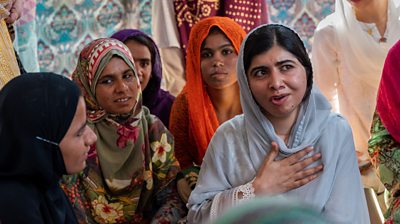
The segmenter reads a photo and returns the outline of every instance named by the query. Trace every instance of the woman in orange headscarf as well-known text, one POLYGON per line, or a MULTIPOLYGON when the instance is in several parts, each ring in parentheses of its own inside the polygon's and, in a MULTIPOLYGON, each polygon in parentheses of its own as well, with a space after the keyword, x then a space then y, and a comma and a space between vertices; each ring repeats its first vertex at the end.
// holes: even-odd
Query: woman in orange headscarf
POLYGON ((170 130, 174 136, 175 140, 175 154, 183 170, 182 175, 184 181, 178 182, 181 184, 188 184, 187 191, 180 193, 183 200, 187 200, 191 190, 194 186, 197 179, 197 174, 209 142, 219 125, 237 115, 242 113, 239 96, 239 87, 237 82, 236 67, 237 58, 241 42, 246 34, 240 25, 235 22, 231 19, 226 17, 211 17, 198 22, 191 30, 187 51, 186 70, 186 76, 187 82, 181 93, 178 95, 172 108, 170 120, 170 130))

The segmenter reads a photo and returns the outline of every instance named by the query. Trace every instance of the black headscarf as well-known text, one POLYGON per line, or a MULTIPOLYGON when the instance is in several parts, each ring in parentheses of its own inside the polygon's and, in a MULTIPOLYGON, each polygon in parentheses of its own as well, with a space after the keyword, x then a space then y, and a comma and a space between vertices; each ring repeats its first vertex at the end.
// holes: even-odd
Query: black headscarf
POLYGON ((67 172, 60 149, 58 145, 65 135, 75 114, 80 94, 79 88, 70 80, 62 76, 49 73, 43 74, 29 74, 16 77, 4 86, 0 93, 0 220, 2 224, 23 222, 32 223, 75 223, 75 217, 66 196, 58 184, 60 177, 67 172))

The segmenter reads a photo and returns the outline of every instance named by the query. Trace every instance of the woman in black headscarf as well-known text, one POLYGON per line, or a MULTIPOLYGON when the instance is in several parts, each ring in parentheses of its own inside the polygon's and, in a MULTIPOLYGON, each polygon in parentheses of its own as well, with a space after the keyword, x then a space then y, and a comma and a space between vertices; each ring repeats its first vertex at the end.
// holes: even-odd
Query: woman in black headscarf
POLYGON ((53 74, 28 74, 30 75, 19 76, 10 81, 0 92, 0 223, 76 223, 76 219, 69 203, 58 183, 61 175, 79 172, 85 167, 85 162, 90 145, 96 141, 96 136, 86 125, 86 114, 84 101, 77 86, 67 78, 53 74))

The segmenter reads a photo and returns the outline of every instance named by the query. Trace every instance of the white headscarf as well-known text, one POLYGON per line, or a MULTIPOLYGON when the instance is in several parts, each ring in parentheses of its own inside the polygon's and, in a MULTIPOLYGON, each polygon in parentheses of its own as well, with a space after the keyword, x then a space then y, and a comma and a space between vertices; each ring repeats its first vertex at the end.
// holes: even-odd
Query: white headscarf
POLYGON ((360 23, 356 18, 351 5, 347 0, 336 0, 334 17, 334 21, 333 25, 337 28, 337 32, 342 35, 337 35, 341 49, 346 50, 346 52, 353 52, 350 54, 343 53, 341 56, 343 57, 342 62, 344 67, 348 68, 350 74, 358 78, 359 82, 363 82, 371 86, 376 91, 380 80, 380 76, 387 53, 391 46, 400 38, 399 34, 400 31, 399 10, 395 5, 395 0, 388 0, 388 18, 386 30, 386 43, 380 43, 375 41, 371 41, 371 36, 366 34, 360 23), (372 71, 378 71, 375 76, 367 76, 364 74, 370 74, 372 71), (364 56, 368 54, 368 58, 364 56))
MULTIPOLYGON (((318 89, 313 86, 310 96, 301 103, 301 109, 295 124, 291 132, 288 147, 281 138, 277 136, 271 122, 267 119, 260 109, 253 97, 247 80, 246 72, 244 69, 243 55, 244 49, 247 39, 253 32, 261 27, 267 25, 262 25, 251 32, 246 38, 241 47, 238 59, 238 64, 237 68, 238 80, 241 91, 240 90, 241 103, 244 115, 246 132, 248 140, 250 152, 258 152, 265 155, 270 147, 270 142, 273 141, 277 142, 282 156, 288 156, 314 144, 320 136, 321 130, 325 127, 327 119, 332 108, 326 98, 322 95, 318 89)), ((255 157, 252 157, 253 161, 257 161, 256 164, 260 163, 264 160, 264 156, 252 154, 255 157)))

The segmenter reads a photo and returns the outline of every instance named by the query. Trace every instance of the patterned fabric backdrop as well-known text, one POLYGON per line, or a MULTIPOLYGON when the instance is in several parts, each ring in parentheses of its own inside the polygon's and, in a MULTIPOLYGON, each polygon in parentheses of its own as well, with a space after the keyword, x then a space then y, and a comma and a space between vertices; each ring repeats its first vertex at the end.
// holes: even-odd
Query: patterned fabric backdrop
MULTIPOLYGON (((109 36, 116 31, 126 27, 139 28, 150 34, 151 30, 151 0, 27 0, 36 4, 36 12, 35 19, 23 24, 18 24, 17 31, 18 40, 17 44, 17 48, 24 66, 26 66, 28 71, 51 71, 65 75, 70 75, 75 68, 79 53, 83 46, 92 40, 101 37, 109 36), (26 46, 30 46, 37 51, 36 55, 26 50, 26 46)), ((21 19, 25 20, 25 16, 21 19)))
MULTIPOLYGON (((85 44, 99 37, 109 36, 117 30, 128 27, 133 28, 138 28, 151 35, 151 0, 24 0, 25 11, 17 26, 17 39, 15 46, 27 71, 50 71, 66 75, 70 75, 76 65, 79 52, 85 44)), ((295 30, 300 34, 309 50, 311 49, 312 38, 315 28, 319 21, 334 10, 334 0, 264 0, 268 3, 270 23, 279 23, 287 25, 295 30)))

